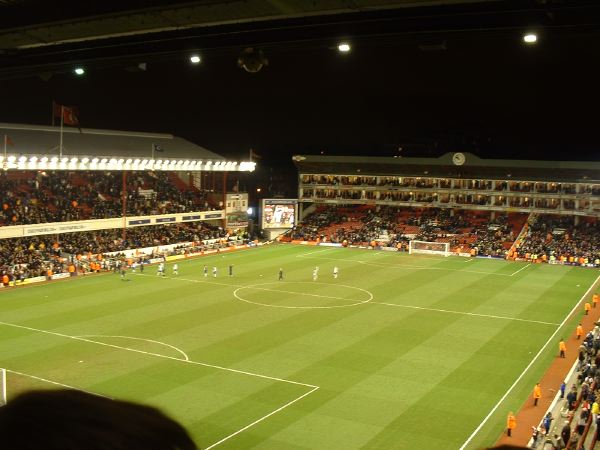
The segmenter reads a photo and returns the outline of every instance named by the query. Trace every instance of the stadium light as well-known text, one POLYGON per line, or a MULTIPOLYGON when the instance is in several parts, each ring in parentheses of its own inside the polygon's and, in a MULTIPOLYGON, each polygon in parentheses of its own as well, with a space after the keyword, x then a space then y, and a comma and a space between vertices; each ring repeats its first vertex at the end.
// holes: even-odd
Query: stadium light
POLYGON ((74 69, 74 73, 79 76, 81 76, 85 74, 85 69, 82 67, 77 67, 74 69))
POLYGON ((193 64, 199 64, 201 61, 201 57, 199 55, 195 54, 190 56, 190 62, 193 64))
POLYGON ((346 53, 350 52, 351 48, 351 46, 346 42, 342 42, 338 44, 338 51, 342 53, 346 53))
POLYGON ((189 172, 196 171, 241 171, 251 172, 255 170, 256 163, 252 162, 241 162, 225 160, 211 160, 205 161, 180 158, 174 159, 161 159, 157 160, 115 156, 102 157, 82 156, 56 156, 29 154, 9 155, 0 155, 0 163, 3 163, 5 171, 17 169, 22 170, 78 170, 82 171, 89 170, 146 170, 181 171, 189 172))
POLYGON ((528 33, 523 36, 523 41, 528 44, 532 44, 537 42, 537 35, 534 33, 528 33))

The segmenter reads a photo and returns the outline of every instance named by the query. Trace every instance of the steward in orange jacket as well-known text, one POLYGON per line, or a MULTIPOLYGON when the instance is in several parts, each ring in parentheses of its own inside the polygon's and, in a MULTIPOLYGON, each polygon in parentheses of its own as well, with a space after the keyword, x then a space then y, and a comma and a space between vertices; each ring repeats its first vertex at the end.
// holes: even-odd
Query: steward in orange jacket
POLYGON ((537 406, 539 399, 541 398, 542 392, 541 388, 540 383, 537 383, 534 388, 533 393, 534 402, 534 406, 537 406))
POLYGON ((511 435, 512 430, 516 428, 517 424, 516 418, 513 413, 512 411, 508 413, 507 422, 507 436, 510 437, 511 435))

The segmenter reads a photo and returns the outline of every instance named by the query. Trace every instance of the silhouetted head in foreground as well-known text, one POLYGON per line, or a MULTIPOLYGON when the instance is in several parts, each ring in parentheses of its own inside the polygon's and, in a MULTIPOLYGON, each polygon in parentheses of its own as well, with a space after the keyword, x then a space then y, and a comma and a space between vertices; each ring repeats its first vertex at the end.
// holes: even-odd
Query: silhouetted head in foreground
POLYGON ((124 401, 110 399, 74 390, 51 390, 47 391, 31 391, 18 396, 0 409, 0 426, 1 448, 8 450, 152 450, 196 450, 196 446, 185 429, 179 424, 155 408, 124 401))

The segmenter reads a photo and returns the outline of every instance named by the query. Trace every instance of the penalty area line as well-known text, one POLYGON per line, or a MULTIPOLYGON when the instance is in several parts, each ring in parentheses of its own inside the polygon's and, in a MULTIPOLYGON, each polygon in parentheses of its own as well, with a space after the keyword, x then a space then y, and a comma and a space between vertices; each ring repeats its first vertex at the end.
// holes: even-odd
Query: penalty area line
POLYGON ((110 397, 90 391, 65 384, 47 379, 37 376, 9 369, 4 369, 8 372, 21 376, 33 379, 54 385, 60 386, 69 389, 75 390, 93 395, 110 399, 110 397))
POLYGON ((94 344, 103 346, 132 352, 185 363, 202 366, 225 371, 276 381, 312 388, 318 387, 311 384, 260 374, 232 368, 185 359, 137 349, 116 345, 94 340, 41 329, 0 321, 0 325, 23 329, 36 332, 94 344))
MULTIPOLYGON (((167 359, 180 362, 208 367, 245 375, 311 388, 309 391, 297 397, 276 409, 220 440, 204 449, 206 450, 211 449, 270 417, 304 398, 319 389, 319 386, 255 373, 189 360, 169 356, 116 345, 61 333, 38 329, 31 327, 4 322, 0 322, 0 325, 8 326, 46 334, 104 346, 167 359)), ((34 376, 20 373, 6 369, 6 371, 26 376, 57 385, 82 391, 95 395, 101 395, 76 388, 60 383, 34 376)))
POLYGON ((205 450, 209 450, 215 447, 239 434, 243 432, 253 426, 265 420, 275 414, 281 411, 291 405, 299 401, 319 389, 316 385, 314 388, 273 411, 260 418, 240 429, 205 448, 205 450))
POLYGON ((510 276, 512 277, 513 276, 517 274, 531 265, 531 263, 529 263, 527 264, 521 268, 509 275, 510 276))

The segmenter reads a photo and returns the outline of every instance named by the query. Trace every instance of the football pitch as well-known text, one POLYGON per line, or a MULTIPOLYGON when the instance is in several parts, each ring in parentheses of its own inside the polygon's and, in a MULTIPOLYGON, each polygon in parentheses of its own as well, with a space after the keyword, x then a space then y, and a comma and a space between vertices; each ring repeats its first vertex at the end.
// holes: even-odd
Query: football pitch
POLYGON ((492 445, 504 429, 507 411, 519 409, 556 354, 559 338, 570 336, 581 314, 580 299, 590 296, 599 273, 595 269, 508 262, 501 260, 422 256, 391 252, 286 245, 282 244, 179 261, 179 275, 172 275, 172 263, 166 263, 166 277, 157 277, 155 267, 146 267, 143 274, 128 273, 124 282, 117 274, 88 276, 54 283, 0 291, 0 366, 7 369, 8 401, 22 389, 70 387, 110 397, 132 400, 161 408, 187 428, 201 449, 312 449, 473 449, 492 445), (318 266, 318 280, 313 281, 312 272, 318 266), (333 278, 333 267, 339 267, 338 279, 333 278), (218 277, 212 277, 212 266, 218 267, 218 277), (203 275, 203 265, 208 265, 208 278, 203 275), (233 265, 233 276, 228 275, 228 265, 233 265), (281 267, 284 279, 277 279, 281 267))

